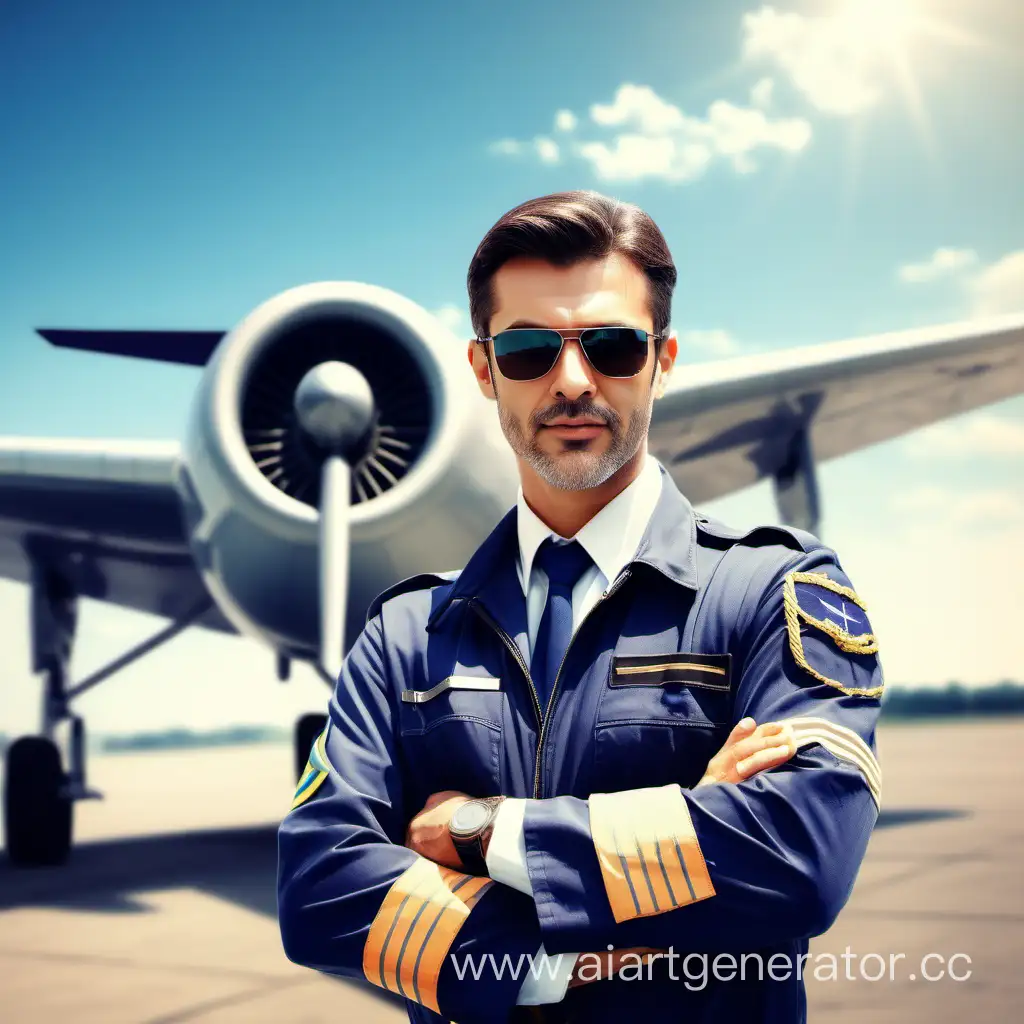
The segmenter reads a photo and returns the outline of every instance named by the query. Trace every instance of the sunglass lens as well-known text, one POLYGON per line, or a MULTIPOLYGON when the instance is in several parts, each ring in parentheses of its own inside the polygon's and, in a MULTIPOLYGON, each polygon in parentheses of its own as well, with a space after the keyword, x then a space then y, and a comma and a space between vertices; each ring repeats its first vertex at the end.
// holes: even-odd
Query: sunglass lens
POLYGON ((581 333, 581 343, 591 363, 599 373, 612 377, 630 377, 638 373, 646 363, 647 353, 647 335, 644 331, 621 327, 587 329, 581 333))
POLYGON ((497 334, 493 339, 494 355, 502 375, 509 379, 523 381, 537 379, 548 373, 554 365, 561 347, 562 340, 559 334, 552 330, 513 329, 497 334))

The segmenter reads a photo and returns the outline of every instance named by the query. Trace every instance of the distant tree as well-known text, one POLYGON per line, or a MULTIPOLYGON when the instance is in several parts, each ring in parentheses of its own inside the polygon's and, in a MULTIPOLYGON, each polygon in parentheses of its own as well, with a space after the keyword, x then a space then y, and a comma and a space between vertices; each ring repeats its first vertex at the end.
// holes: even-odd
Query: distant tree
POLYGON ((267 742, 283 739, 288 735, 287 730, 271 726, 256 726, 240 725, 204 732, 199 732, 182 728, 175 728, 160 732, 120 735, 103 737, 100 741, 100 749, 107 753, 220 746, 267 742))
POLYGON ((954 680, 942 688, 926 687, 892 687, 887 689, 883 697, 882 714, 885 718, 949 716, 973 714, 986 715, 1017 714, 1024 712, 1024 687, 1013 681, 1005 680, 995 685, 973 688, 954 680))

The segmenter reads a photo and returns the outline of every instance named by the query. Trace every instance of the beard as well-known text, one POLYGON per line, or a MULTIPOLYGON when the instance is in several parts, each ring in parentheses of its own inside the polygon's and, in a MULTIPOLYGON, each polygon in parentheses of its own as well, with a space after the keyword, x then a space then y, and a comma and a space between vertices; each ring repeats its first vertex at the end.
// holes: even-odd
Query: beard
POLYGON ((597 407, 588 400, 576 402, 565 400, 530 416, 530 436, 525 433, 521 423, 497 400, 499 420, 507 441, 517 456, 528 464, 549 485, 558 489, 575 491, 595 488, 610 478, 635 456, 648 432, 653 406, 653 390, 648 402, 633 411, 624 430, 621 418, 612 410, 597 407), (598 439, 559 439, 563 449, 558 454, 550 454, 541 448, 537 440, 540 428, 548 421, 563 417, 600 419, 611 432, 611 441, 603 453, 590 450, 598 439))

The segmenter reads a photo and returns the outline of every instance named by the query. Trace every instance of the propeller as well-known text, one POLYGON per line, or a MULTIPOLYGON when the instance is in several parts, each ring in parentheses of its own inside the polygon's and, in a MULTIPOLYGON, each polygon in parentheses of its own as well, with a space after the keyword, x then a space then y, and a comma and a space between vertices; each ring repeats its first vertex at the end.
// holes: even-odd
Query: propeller
POLYGON ((320 637, 319 670, 332 685, 337 679, 343 662, 345 620, 348 591, 350 546, 349 525, 351 466, 365 452, 376 423, 377 413, 371 388, 365 377, 354 366, 338 361, 328 361, 315 366, 304 375, 295 391, 294 410, 300 426, 325 454, 321 472, 319 519, 319 557, 320 637))

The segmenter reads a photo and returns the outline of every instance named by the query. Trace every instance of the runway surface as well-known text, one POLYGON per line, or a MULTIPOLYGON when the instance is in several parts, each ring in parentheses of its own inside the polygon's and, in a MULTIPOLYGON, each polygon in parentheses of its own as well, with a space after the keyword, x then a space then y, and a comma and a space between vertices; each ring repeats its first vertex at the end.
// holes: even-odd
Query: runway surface
MULTIPOLYGON (((59 869, 16 870, 0 859, 0 1022, 94 1024, 235 1024, 405 1021, 405 1013, 370 988, 330 979, 290 964, 281 951, 274 912, 275 825, 290 801, 292 753, 282 745, 92 758, 89 783, 106 792, 106 800, 77 805, 77 845, 71 864, 59 869)), ((992 1022, 1016 1019, 1024 996, 1024 892, 1021 863, 1024 846, 1024 794, 1020 754, 1024 741, 1024 719, 883 726, 879 743, 884 774, 883 813, 851 900, 830 932, 811 943, 812 958, 805 967, 812 1023, 847 1024, 869 1018, 874 1022, 992 1022)))

